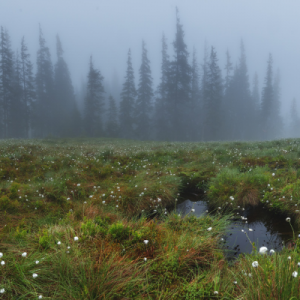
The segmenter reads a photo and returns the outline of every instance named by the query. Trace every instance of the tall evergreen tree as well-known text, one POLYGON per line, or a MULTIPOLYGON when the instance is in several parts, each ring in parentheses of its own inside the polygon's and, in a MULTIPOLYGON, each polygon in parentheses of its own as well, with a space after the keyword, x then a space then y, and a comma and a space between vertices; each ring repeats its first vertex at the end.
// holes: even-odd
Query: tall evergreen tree
POLYGON ((18 53, 17 53, 14 66, 14 73, 12 85, 13 87, 13 92, 12 96, 10 100, 10 117, 11 121, 9 133, 9 137, 16 138, 24 138, 26 135, 25 129, 26 131, 26 104, 23 100, 23 95, 21 77, 21 65, 18 53))
POLYGON ((37 53, 37 62, 36 85, 36 102, 34 115, 34 119, 35 135, 38 137, 44 137, 48 135, 55 135, 55 104, 54 89, 53 70, 49 48, 47 46, 40 26, 39 28, 39 49, 37 53))
POLYGON ((265 80, 265 84, 262 91, 261 115, 261 123, 262 129, 261 136, 262 134, 262 139, 268 139, 271 137, 272 125, 272 106, 274 102, 274 98, 273 77, 273 63, 272 56, 273 55, 269 54, 269 58, 267 64, 267 68, 265 80))
POLYGON ((253 125, 252 126, 254 134, 254 138, 257 140, 260 139, 260 99, 259 86, 259 82, 257 73, 255 73, 253 80, 252 92, 251 93, 252 102, 254 106, 255 113, 252 121, 253 125))
POLYGON ((151 132, 151 124, 152 102, 153 95, 152 84, 152 79, 151 74, 150 63, 147 54, 147 52, 144 41, 142 43, 142 60, 139 72, 139 83, 137 93, 137 99, 135 107, 136 138, 141 139, 149 139, 151 132))
POLYGON ((106 129, 105 131, 107 136, 110 137, 115 138, 119 136, 119 130, 118 117, 118 113, 116 103, 113 97, 110 94, 109 101, 109 105, 107 113, 107 118, 106 129))
POLYGON ((11 115, 12 111, 11 102, 14 94, 13 79, 14 72, 13 59, 13 54, 10 43, 10 38, 8 32, 2 26, 1 29, 0 64, 0 89, 1 119, 0 117, 1 123, 1 138, 8 138, 10 135, 10 129, 12 124, 12 120, 11 115))
POLYGON ((172 102, 171 110, 171 114, 172 138, 175 140, 189 140, 191 134, 188 127, 187 122, 191 104, 191 67, 188 62, 188 58, 189 54, 187 50, 187 47, 184 41, 184 33, 182 25, 181 25, 178 13, 178 9, 176 7, 176 33, 175 40, 173 43, 175 56, 173 61, 171 63, 171 81, 170 98, 172 102))
POLYGON ((94 137, 103 135, 102 120, 102 115, 104 111, 103 108, 105 99, 104 98, 103 78, 101 75, 100 71, 94 68, 92 60, 92 56, 90 59, 90 67, 88 77, 87 94, 85 100, 85 116, 84 121, 85 127, 85 131, 88 136, 94 137))
POLYGON ((160 82, 157 89, 156 93, 155 106, 155 112, 153 117, 154 121, 154 125, 156 134, 156 139, 161 140, 166 140, 170 135, 171 126, 170 123, 170 118, 171 120, 170 114, 171 110, 170 105, 169 91, 170 79, 170 63, 168 53, 168 49, 166 39, 163 34, 162 41, 162 50, 161 75, 160 82))
POLYGON ((227 90, 232 79, 232 75, 233 67, 231 60, 231 59, 228 49, 226 52, 226 57, 225 74, 225 84, 224 89, 225 87, 225 92, 227 90))
POLYGON ((222 119, 221 110, 223 90, 222 81, 221 71, 218 65, 218 61, 216 53, 213 46, 211 49, 210 59, 208 64, 207 77, 207 81, 206 86, 204 92, 205 120, 204 121, 206 126, 205 136, 205 140, 217 140, 221 139, 221 131, 222 119))
POLYGON ((191 72, 191 102, 189 114, 190 123, 189 124, 189 131, 191 132, 190 139, 191 140, 201 140, 201 129, 203 116, 200 86, 200 83, 199 68, 196 56, 196 52, 194 48, 193 55, 192 65, 191 72))
POLYGON ((30 60, 30 55, 29 55, 27 47, 25 43, 24 36, 21 43, 21 68, 20 73, 22 89, 22 101, 24 104, 25 137, 31 137, 32 125, 32 118, 35 102, 35 87, 33 73, 33 66, 30 60))
POLYGON ((74 123, 79 120, 74 120, 74 110, 77 109, 75 101, 74 89, 72 83, 71 78, 68 67, 63 57, 63 51, 60 39, 58 34, 56 38, 57 56, 57 61, 55 67, 54 79, 55 91, 55 95, 56 109, 55 113, 56 117, 56 132, 58 136, 68 136, 73 135, 72 131, 75 124, 74 123))
POLYGON ((119 118, 120 122, 120 128, 121 132, 120 133, 122 138, 134 138, 134 118, 134 110, 137 92, 135 87, 134 78, 134 73, 131 60, 131 51, 129 48, 128 54, 127 65, 127 69, 124 84, 123 82, 123 87, 121 95, 120 110, 120 114, 119 118))

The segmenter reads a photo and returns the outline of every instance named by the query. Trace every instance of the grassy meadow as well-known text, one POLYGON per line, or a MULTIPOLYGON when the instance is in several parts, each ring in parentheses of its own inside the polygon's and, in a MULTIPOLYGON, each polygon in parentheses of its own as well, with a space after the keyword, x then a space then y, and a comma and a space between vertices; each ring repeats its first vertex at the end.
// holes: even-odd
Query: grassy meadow
POLYGON ((279 253, 261 255, 253 244, 253 254, 241 256, 232 263, 225 260, 222 237, 236 208, 262 203, 271 210, 282 212, 282 223, 288 216, 294 224, 300 224, 300 140, 293 139, 265 142, 216 142, 206 143, 146 142, 112 139, 81 139, 8 140, 0 141, 0 299, 215 299, 300 299, 300 284, 298 270, 300 263, 300 244, 297 231, 291 245, 279 253), (192 192, 206 196, 209 202, 209 212, 198 219, 192 213, 182 217, 174 212, 175 206, 192 192))

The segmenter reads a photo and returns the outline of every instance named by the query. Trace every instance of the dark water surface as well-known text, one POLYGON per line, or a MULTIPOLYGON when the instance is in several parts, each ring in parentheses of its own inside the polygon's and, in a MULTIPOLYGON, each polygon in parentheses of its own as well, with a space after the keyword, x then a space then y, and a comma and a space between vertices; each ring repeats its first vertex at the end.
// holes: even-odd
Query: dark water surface
MULTIPOLYGON (((226 254, 228 259, 232 259, 243 253, 251 253, 253 248, 252 247, 251 242, 255 242, 257 249, 263 246, 267 246, 268 250, 273 249, 277 252, 282 250, 283 246, 286 246, 293 237, 293 232, 290 224, 286 221, 284 216, 270 211, 262 205, 255 207, 250 207, 243 209, 239 209, 234 212, 234 218, 223 237, 224 241, 224 248, 227 249, 226 254), (248 218, 243 220, 241 217, 248 218)), ((178 205, 175 211, 183 216, 187 214, 194 215, 199 217, 202 215, 210 212, 206 201, 200 200, 200 197, 188 197, 193 200, 186 200, 178 205), (195 212, 191 212, 191 209, 195 209, 195 212)), ((297 228, 293 227, 296 235, 297 228)))

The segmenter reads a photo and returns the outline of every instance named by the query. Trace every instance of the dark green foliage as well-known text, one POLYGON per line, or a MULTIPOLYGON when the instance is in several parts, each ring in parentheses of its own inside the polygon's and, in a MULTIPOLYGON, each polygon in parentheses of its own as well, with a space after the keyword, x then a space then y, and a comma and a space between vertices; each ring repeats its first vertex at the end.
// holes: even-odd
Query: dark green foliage
POLYGON ((111 95, 109 98, 109 107, 107 113, 106 133, 107 136, 115 138, 119 136, 119 130, 120 130, 118 122, 118 113, 116 104, 114 99, 111 95))
POLYGON ((90 67, 88 75, 88 79, 87 94, 85 100, 85 115, 84 119, 85 131, 88 136, 94 137, 103 135, 102 120, 104 101, 104 96, 103 79, 104 79, 101 75, 100 71, 94 68, 92 60, 92 56, 90 59, 90 67))
POLYGON ((131 60, 131 51, 129 48, 128 54, 127 65, 127 69, 124 84, 123 82, 123 87, 121 95, 120 112, 119 111, 120 128, 121 132, 120 133, 121 137, 126 138, 134 138, 134 123, 135 119, 134 112, 135 104, 137 93, 135 88, 134 77, 134 73, 131 60))
POLYGON ((147 51, 143 40, 142 47, 142 62, 140 68, 139 74, 140 74, 138 90, 137 91, 137 100, 135 108, 135 117, 134 115, 136 126, 136 134, 137 138, 142 140, 149 139, 151 132, 151 123, 152 101, 153 94, 152 87, 152 79, 151 74, 150 63, 147 55, 147 51))

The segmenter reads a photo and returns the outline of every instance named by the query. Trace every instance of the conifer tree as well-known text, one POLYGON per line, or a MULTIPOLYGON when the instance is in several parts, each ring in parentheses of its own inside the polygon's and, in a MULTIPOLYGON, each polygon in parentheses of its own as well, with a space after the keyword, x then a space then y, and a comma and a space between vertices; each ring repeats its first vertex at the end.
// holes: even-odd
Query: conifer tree
POLYGON ((152 102, 153 94, 152 85, 152 81, 150 65, 144 41, 142 43, 142 60, 139 72, 139 83, 137 93, 137 99, 135 107, 136 138, 143 140, 149 139, 151 131, 151 124, 152 102))
POLYGON ((109 105, 107 113, 106 133, 107 136, 110 137, 115 138, 119 136, 119 131, 118 116, 117 107, 114 99, 110 94, 109 101, 109 105))
POLYGON ((8 32, 2 26, 1 29, 0 64, 0 93, 1 115, 0 119, 1 123, 1 138, 8 138, 10 135, 10 129, 12 124, 11 111, 11 107, 12 103, 11 103, 14 93, 13 88, 13 76, 14 72, 13 59, 13 54, 10 43, 10 38, 8 32))
POLYGON ((90 59, 90 67, 88 77, 87 94, 85 100, 85 118, 84 116, 85 131, 88 136, 95 137, 103 135, 102 120, 102 116, 104 111, 103 106, 104 108, 104 97, 103 78, 101 75, 100 71, 94 68, 92 60, 92 56, 90 59))
POLYGON ((186 125, 188 117, 189 110, 191 103, 191 68, 188 62, 188 58, 189 54, 187 50, 187 47, 184 41, 184 32, 179 17, 178 10, 176 7, 176 32, 175 41, 173 42, 174 50, 174 59, 171 63, 171 81, 170 98, 172 102, 171 109, 171 114, 172 138, 175 140, 189 140, 190 132, 188 126, 186 125))
POLYGON ((267 64, 267 68, 265 80, 265 84, 262 91, 261 115, 261 123, 262 129, 261 133, 262 137, 263 140, 267 139, 271 137, 272 125, 272 106, 274 102, 274 98, 273 77, 273 63, 272 56, 273 55, 269 54, 269 58, 267 64))
POLYGON ((191 72, 191 101, 189 109, 189 112, 190 120, 189 124, 190 140, 201 140, 202 122, 203 116, 201 96, 200 87, 200 82, 198 62, 197 63, 196 52, 194 48, 193 55, 192 65, 191 72))
POLYGON ((74 111, 76 105, 74 91, 68 67, 64 59, 63 55, 63 51, 60 39, 58 34, 56 38, 57 56, 57 61, 55 67, 54 79, 55 89, 55 95, 56 109, 55 113, 56 117, 56 132, 58 136, 70 136, 73 126, 76 121, 72 117, 73 109, 74 111))
POLYGON ((36 85, 36 102, 34 115, 34 119, 35 135, 38 137, 43 137, 55 134, 55 104, 54 89, 53 70, 49 48, 47 46, 40 26, 39 29, 39 49, 37 53, 37 62, 36 85))
POLYGON ((134 112, 136 97, 137 94, 134 81, 134 73, 131 60, 131 51, 129 48, 128 54, 127 65, 127 69, 125 79, 123 86, 121 95, 120 110, 120 114, 119 118, 120 122, 120 133, 122 138, 134 138, 134 125, 135 127, 134 121, 135 119, 134 112))
POLYGON ((221 131, 222 119, 221 110, 223 90, 222 81, 221 71, 218 65, 218 61, 216 53, 213 46, 211 49, 210 59, 208 65, 207 76, 207 80, 206 87, 204 91, 205 118, 206 131, 205 132, 205 140, 217 140, 221 139, 221 131))
POLYGON ((16 138, 24 138, 26 134, 25 129, 26 131, 26 109, 25 104, 23 101, 23 95, 21 77, 21 65, 18 54, 17 52, 14 67, 14 74, 12 84, 13 88, 13 92, 10 101, 10 118, 11 122, 9 130, 9 137, 16 138))
POLYGON ((171 118, 170 116, 171 108, 169 87, 170 85, 170 63, 168 53, 168 49, 166 39, 163 34, 162 41, 162 49, 161 76, 159 85, 156 92, 155 103, 154 123, 155 133, 156 139, 161 140, 166 140, 170 134, 171 127, 170 122, 171 118))
POLYGON ((24 36, 21 43, 21 68, 20 73, 22 89, 22 101, 24 105, 25 138, 31 137, 32 125, 32 121, 35 102, 35 87, 33 73, 33 66, 30 60, 30 55, 29 55, 27 47, 25 43, 24 36))
POLYGON ((225 74, 225 86, 224 84, 225 91, 226 93, 226 89, 227 90, 232 79, 232 75, 233 67, 231 60, 231 59, 228 49, 226 52, 226 57, 225 74))

